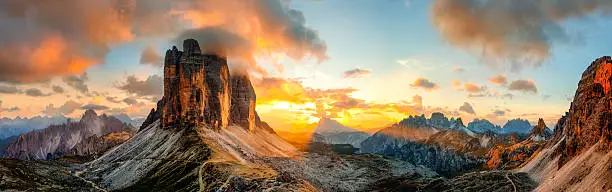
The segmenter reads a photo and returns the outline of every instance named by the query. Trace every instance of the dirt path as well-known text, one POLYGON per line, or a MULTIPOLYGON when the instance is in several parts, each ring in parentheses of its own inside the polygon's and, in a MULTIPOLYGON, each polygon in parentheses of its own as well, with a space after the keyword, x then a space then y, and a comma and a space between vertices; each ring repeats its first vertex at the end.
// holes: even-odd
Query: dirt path
POLYGON ((74 174, 70 174, 88 183, 97 190, 105 192, 109 192, 103 188, 99 187, 98 185, 93 182, 81 177, 80 178, 80 173, 82 173, 82 171, 76 173, 74 174))
POLYGON ((510 180, 509 174, 512 174, 509 172, 505 175, 506 179, 508 179, 509 180, 513 187, 514 191, 515 192, 517 192, 517 189, 515 184, 511 178, 510 180))

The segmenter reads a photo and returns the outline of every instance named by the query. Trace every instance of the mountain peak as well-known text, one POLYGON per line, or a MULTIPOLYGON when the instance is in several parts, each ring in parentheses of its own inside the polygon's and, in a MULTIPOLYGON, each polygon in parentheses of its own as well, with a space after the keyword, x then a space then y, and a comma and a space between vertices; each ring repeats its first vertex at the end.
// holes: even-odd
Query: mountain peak
POLYGON ((98 115, 97 114, 93 109, 87 109, 84 113, 81 118, 81 120, 85 120, 97 118, 98 115))
POLYGON ((345 126, 340 123, 337 121, 330 118, 325 117, 321 117, 317 126, 315 129, 315 133, 318 133, 323 135, 330 134, 335 134, 345 132, 355 132, 359 131, 345 126))

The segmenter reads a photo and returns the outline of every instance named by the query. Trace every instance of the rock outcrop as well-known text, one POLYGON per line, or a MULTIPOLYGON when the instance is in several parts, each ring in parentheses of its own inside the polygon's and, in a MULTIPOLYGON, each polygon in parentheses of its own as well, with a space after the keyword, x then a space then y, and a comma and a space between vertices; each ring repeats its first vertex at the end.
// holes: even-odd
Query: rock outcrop
POLYGON ((540 118, 537 125, 532 128, 529 132, 529 139, 530 139, 537 142, 542 141, 549 139, 552 135, 552 131, 547 127, 543 119, 541 118, 540 118))
POLYGON ((229 123, 230 111, 230 99, 231 93, 230 80, 230 76, 226 58, 213 54, 203 54, 204 65, 207 88, 208 108, 206 111, 205 120, 207 124, 215 129, 218 129, 227 127, 229 123))
POLYGON ((428 123, 433 126, 439 128, 445 128, 450 127, 450 122, 448 118, 442 113, 438 112, 434 112, 433 114, 432 112, 430 119, 428 119, 428 123))
POLYGON ((183 52, 174 47, 166 52, 164 68, 164 95, 157 105, 157 110, 153 109, 140 128, 146 128, 156 120, 161 118, 161 125, 165 128, 207 128, 215 130, 226 128, 231 125, 237 125, 249 130, 254 130, 257 126, 272 133, 274 131, 264 122, 260 121, 255 110, 255 103, 256 97, 255 92, 247 74, 238 74, 230 76, 229 68, 225 57, 210 53, 203 53, 197 41, 192 39, 188 39, 183 42, 183 52))
POLYGON ((537 191, 607 191, 612 189, 612 160, 612 104, 612 92, 610 88, 612 80, 612 58, 608 56, 598 59, 590 64, 583 74, 579 83, 573 100, 568 111, 556 124, 552 138, 548 141, 543 149, 522 167, 521 171, 529 172, 535 178, 541 181, 537 191))
POLYGON ((564 121, 559 123, 555 129, 555 141, 563 140, 560 150, 561 158, 559 162, 559 167, 563 166, 566 162, 570 160, 575 156, 589 148, 597 143, 601 142, 600 151, 610 151, 612 148, 612 92, 610 88, 612 81, 612 61, 611 57, 607 56, 598 59, 589 66, 583 74, 576 91, 573 102, 571 104, 569 111, 565 116, 564 121))
POLYGON ((202 54, 198 42, 192 39, 188 39, 183 42, 183 52, 174 47, 166 52, 164 67, 164 97, 162 98, 164 105, 162 111, 162 126, 166 128, 192 127, 200 125, 204 122, 205 111, 207 107, 206 88, 206 80, 202 54))
POLYGON ((245 128, 249 130, 255 129, 257 116, 255 109, 256 103, 256 97, 254 89, 247 75, 234 75, 231 79, 231 85, 232 91, 231 102, 232 104, 230 109, 231 119, 231 123, 236 124, 245 128))

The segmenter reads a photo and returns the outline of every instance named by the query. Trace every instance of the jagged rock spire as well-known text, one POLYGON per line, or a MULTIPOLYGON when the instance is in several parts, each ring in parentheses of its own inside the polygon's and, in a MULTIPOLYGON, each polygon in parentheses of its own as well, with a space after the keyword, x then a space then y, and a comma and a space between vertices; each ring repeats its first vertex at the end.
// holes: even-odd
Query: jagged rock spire
POLYGON ((230 97, 231 93, 230 82, 230 76, 226 58, 213 54, 204 54, 204 66, 206 73, 208 108, 205 117, 205 122, 210 126, 216 129, 224 128, 228 126, 230 113, 230 97))
POLYGON ((255 92, 247 74, 241 74, 232 76, 231 80, 232 92, 231 103, 232 103, 230 111, 231 115, 231 122, 233 123, 249 129, 249 130, 253 130, 256 125, 256 120, 257 116, 255 111, 256 101, 256 97, 255 92))
POLYGON ((188 39, 183 42, 183 52, 178 51, 175 47, 167 51, 164 67, 164 96, 163 100, 164 105, 162 111, 162 126, 167 127, 192 127, 203 123, 204 113, 207 107, 206 92, 206 80, 202 54, 198 42, 193 39, 188 39))

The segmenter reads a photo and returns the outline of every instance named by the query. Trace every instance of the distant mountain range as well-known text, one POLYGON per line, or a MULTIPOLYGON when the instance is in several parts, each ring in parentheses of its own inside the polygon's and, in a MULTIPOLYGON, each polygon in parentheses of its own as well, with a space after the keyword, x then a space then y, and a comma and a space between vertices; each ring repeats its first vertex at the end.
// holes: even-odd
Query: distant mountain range
POLYGON ((7 118, 0 118, 0 140, 5 139, 12 136, 16 136, 21 134, 35 130, 42 129, 54 124, 60 124, 65 123, 68 118, 62 116, 56 117, 46 117, 37 116, 30 118, 25 118, 17 117, 13 119, 7 118))
POLYGON ((312 141, 317 142, 321 142, 331 144, 349 144, 356 148, 360 148, 361 142, 371 136, 368 133, 351 128, 347 127, 332 119, 324 117, 321 117, 314 132, 319 137, 312 137, 312 141))
MULTIPOLYGON (((18 136, 18 135, 32 131, 46 128, 51 125, 57 125, 65 123, 70 118, 63 116, 55 116, 51 117, 41 116, 34 116, 36 117, 27 118, 17 117, 12 119, 10 118, 0 118, 0 140, 3 140, 13 136, 18 136)), ((125 123, 132 125, 134 127, 139 127, 143 122, 145 118, 132 118, 125 114, 113 114, 113 116, 125 123)), ((71 119, 73 120, 79 120, 78 119, 71 119)))
POLYGON ((73 121, 69 119, 65 122, 61 124, 51 125, 46 128, 22 134, 9 140, 4 151, 4 156, 9 158, 30 159, 44 159, 59 158, 65 155, 74 155, 87 156, 98 155, 111 148, 129 139, 136 131, 134 127, 121 121, 113 116, 102 115, 98 116, 95 111, 87 109, 79 121, 73 121))

